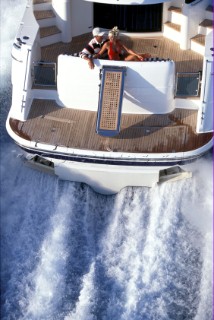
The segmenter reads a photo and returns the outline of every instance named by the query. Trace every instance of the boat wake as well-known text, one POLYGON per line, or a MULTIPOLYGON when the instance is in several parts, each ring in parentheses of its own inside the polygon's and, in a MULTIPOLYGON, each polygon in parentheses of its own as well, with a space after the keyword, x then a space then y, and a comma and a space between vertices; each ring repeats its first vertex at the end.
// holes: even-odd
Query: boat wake
POLYGON ((12 147, 9 145, 2 162, 3 181, 2 188, 3 199, 2 214, 2 283, 2 319, 83 319, 205 319, 212 319, 211 287, 212 259, 212 241, 211 218, 212 206, 211 196, 212 184, 208 174, 212 168, 211 159, 202 159, 196 166, 204 169, 195 172, 193 179, 164 185, 150 189, 144 188, 126 188, 117 195, 109 196, 98 195, 87 186, 82 184, 59 181, 54 177, 45 175, 24 167, 20 160, 10 155, 12 147), (3 170, 7 165, 14 170, 3 170))
MULTIPOLYGON (((131 320, 164 320, 169 319, 178 320, 183 319, 206 320, 212 319, 212 177, 212 154, 192 165, 193 175, 192 179, 166 184, 152 188, 127 188, 113 196, 105 196, 97 194, 89 187, 83 184, 60 181, 55 178, 25 167, 17 156, 20 151, 9 139, 3 129, 1 148, 1 272, 1 302, 2 320, 16 319, 29 320, 101 320, 131 320)), ((3 117, 4 122, 10 106, 10 94, 8 93, 9 73, 5 72, 3 81, 6 85, 2 95, 3 117)), ((3 1, 4 6, 15 17, 14 2, 3 1)))

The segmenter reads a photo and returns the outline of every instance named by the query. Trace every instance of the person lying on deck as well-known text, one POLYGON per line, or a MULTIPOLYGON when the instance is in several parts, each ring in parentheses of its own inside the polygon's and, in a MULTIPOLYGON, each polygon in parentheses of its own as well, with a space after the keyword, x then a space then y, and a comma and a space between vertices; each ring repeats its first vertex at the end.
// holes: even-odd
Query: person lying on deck
POLYGON ((139 54, 128 48, 123 44, 119 38, 119 31, 117 27, 114 27, 113 29, 109 31, 108 35, 109 41, 104 44, 99 52, 100 53, 95 54, 93 58, 101 58, 102 56, 106 51, 107 49, 109 60, 115 60, 136 61, 143 61, 145 57, 146 58, 150 58, 152 56, 148 53, 144 54, 139 54))

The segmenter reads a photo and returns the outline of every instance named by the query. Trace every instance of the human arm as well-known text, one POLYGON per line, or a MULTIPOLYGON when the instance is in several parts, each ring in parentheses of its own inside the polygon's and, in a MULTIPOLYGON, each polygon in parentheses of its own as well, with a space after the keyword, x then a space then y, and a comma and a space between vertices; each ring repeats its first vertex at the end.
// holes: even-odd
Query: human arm
POLYGON ((107 49, 108 51, 108 42, 104 43, 104 44, 100 50, 99 53, 98 53, 93 56, 95 59, 98 58, 103 55, 106 51, 107 49))
POLYGON ((80 57, 85 60, 88 61, 89 68, 92 69, 94 68, 94 64, 92 56, 93 55, 95 51, 94 52, 94 47, 93 45, 95 40, 93 38, 80 53, 80 57))
POLYGON ((90 69, 94 69, 94 65, 93 58, 89 58, 89 56, 85 55, 81 55, 81 58, 89 62, 88 63, 90 69))

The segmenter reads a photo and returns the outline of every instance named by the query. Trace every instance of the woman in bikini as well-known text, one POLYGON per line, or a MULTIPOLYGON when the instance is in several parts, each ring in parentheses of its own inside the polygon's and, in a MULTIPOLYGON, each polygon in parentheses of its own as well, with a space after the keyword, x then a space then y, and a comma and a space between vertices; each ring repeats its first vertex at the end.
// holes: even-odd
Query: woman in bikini
POLYGON ((148 54, 139 54, 134 52, 133 50, 129 49, 123 44, 122 43, 119 38, 119 31, 117 27, 114 27, 113 29, 109 31, 108 38, 109 36, 109 41, 105 43, 99 53, 94 56, 94 58, 99 58, 107 49, 108 53, 108 56, 110 60, 116 60, 135 61, 143 61, 145 57, 146 58, 148 58, 152 56, 148 54))

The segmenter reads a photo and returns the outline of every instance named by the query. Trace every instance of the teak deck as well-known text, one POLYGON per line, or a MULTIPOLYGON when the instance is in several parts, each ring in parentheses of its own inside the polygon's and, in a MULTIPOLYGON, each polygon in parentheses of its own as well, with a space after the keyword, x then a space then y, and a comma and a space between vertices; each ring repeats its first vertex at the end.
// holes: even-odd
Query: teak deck
MULTIPOLYGON (((122 36, 121 38, 124 44, 128 47, 140 53, 150 53, 153 57, 157 57, 165 59, 170 59, 175 61, 176 65, 176 72, 197 72, 202 70, 203 66, 203 57, 191 50, 181 50, 178 44, 164 37, 144 38, 131 38, 126 36, 122 36)), ((57 58, 59 54, 72 54, 80 52, 91 38, 91 33, 75 37, 74 37, 71 43, 64 43, 60 42, 52 45, 47 46, 42 48, 42 54, 41 59, 45 61, 50 61, 57 62, 57 58)))
MULTIPOLYGON (((121 131, 116 137, 104 137, 97 134, 96 129, 97 112, 81 110, 70 108, 61 108, 52 100, 44 100, 34 99, 27 121, 23 122, 14 119, 10 119, 11 128, 20 136, 28 140, 38 142, 50 144, 56 146, 62 146, 90 150, 143 153, 168 153, 189 151, 201 147, 212 138, 212 133, 202 134, 195 134, 197 115, 197 110, 175 109, 172 113, 161 115, 139 115, 123 114, 121 121, 121 131)), ((144 39, 132 39, 123 37, 127 46, 139 52, 147 52, 151 53, 153 57, 170 58, 176 62, 176 72, 196 72, 202 70, 203 62, 202 56, 189 50, 180 50, 177 44, 164 38, 144 39)), ((59 43, 42 48, 42 60, 51 61, 57 61, 57 56, 62 53, 69 54, 81 51, 85 44, 92 36, 88 34, 83 36, 77 37, 71 43, 67 44, 59 43)))
POLYGON ((121 130, 118 136, 112 138, 99 136, 96 132, 96 122, 97 114, 96 112, 63 108, 59 108, 53 100, 34 100, 28 121, 23 122, 12 119, 10 121, 11 126, 16 133, 27 140, 46 143, 56 146, 105 151, 156 153, 161 152, 179 152, 192 150, 201 146, 212 138, 212 134, 194 134, 195 130, 197 111, 193 110, 177 109, 171 113, 163 115, 122 115, 121 124, 121 130))

